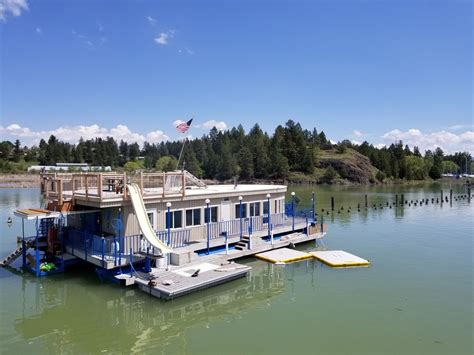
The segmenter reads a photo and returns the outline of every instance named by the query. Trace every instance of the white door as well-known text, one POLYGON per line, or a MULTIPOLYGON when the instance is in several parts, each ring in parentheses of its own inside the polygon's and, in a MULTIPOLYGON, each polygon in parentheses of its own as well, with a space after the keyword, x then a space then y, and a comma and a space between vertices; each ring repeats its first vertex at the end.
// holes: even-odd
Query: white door
POLYGON ((227 221, 231 219, 231 206, 230 201, 222 201, 221 206, 221 221, 227 221))

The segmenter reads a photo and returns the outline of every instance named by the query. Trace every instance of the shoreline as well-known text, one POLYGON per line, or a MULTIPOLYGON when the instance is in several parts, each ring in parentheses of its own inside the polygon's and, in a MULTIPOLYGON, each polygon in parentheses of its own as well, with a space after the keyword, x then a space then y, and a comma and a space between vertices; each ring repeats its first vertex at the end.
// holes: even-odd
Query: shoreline
MULTIPOLYGON (((284 181, 280 180, 262 179, 247 181, 241 181, 238 183, 247 184, 245 183, 260 184, 287 184, 304 186, 304 185, 327 186, 414 186, 434 183, 445 184, 451 184, 460 185, 468 183, 469 179, 463 178, 456 179, 454 178, 442 178, 438 180, 433 180, 429 179, 425 180, 414 180, 410 181, 402 180, 391 180, 375 183, 363 184, 352 182, 348 180, 338 180, 331 184, 320 184, 308 181, 296 181, 291 179, 284 181)), ((40 188, 40 174, 27 174, 21 173, 19 174, 0 174, 0 188, 40 188)), ((233 181, 203 180, 208 184, 233 183, 233 181)))
POLYGON ((0 174, 0 188, 40 188, 40 174, 0 174))

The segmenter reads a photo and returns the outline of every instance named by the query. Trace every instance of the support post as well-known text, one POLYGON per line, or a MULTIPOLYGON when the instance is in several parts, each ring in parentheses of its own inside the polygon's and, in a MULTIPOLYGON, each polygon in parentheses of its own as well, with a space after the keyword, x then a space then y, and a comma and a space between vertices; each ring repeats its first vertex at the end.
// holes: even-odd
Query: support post
POLYGON ((171 214, 170 210, 171 204, 169 201, 166 205, 167 205, 167 245, 169 246, 171 243, 171 214))
POLYGON ((36 229, 37 229, 35 241, 36 250, 35 251, 35 273, 38 278, 40 275, 40 263, 39 244, 38 240, 39 238, 39 220, 37 216, 36 223, 36 229))
POLYGON ((249 240, 248 247, 250 251, 252 248, 252 227, 253 226, 249 225, 249 240))
POLYGON ((243 235, 243 223, 242 216, 243 210, 242 201, 243 197, 241 196, 238 197, 239 201, 239 209, 240 227, 240 241, 242 241, 243 235))
POLYGON ((368 205, 368 198, 366 193, 365 195, 365 206, 367 209, 368 205))
POLYGON ((99 180, 98 181, 98 195, 100 199, 102 198, 103 188, 103 186, 102 173, 98 173, 98 175, 97 175, 99 180))
POLYGON ((130 247, 129 256, 130 271, 130 275, 132 278, 133 274, 133 258, 132 247, 130 247))
POLYGON ((117 245, 116 236, 114 236, 113 240, 114 256, 114 266, 117 266, 117 245))
POLYGON ((292 230, 294 233, 295 227, 295 192, 293 192, 291 193, 292 197, 292 230))
POLYGON ((208 199, 205 200, 206 205, 206 209, 207 225, 207 255, 209 255, 210 251, 210 221, 211 217, 210 214, 210 208, 209 206, 210 200, 208 199))
POLYGON ((395 197, 395 207, 398 207, 398 194, 396 194, 395 197))
POLYGON ((332 195, 331 200, 331 210, 334 211, 335 201, 334 202, 334 198, 332 195))
POLYGON ((272 247, 274 245, 273 232, 273 225, 271 225, 270 234, 270 239, 272 247))
POLYGON ((145 261, 145 272, 150 273, 151 271, 151 264, 149 256, 149 247, 147 244, 146 256, 147 254, 145 261))
POLYGON ((105 264, 105 239, 103 236, 101 239, 101 253, 102 261, 101 265, 102 263, 102 268, 104 268, 105 264))
POLYGON ((227 231, 223 232, 224 234, 225 239, 225 243, 226 255, 229 255, 228 240, 228 232, 227 231))
POLYGON ((313 190, 312 195, 312 215, 313 221, 316 221, 315 204, 315 194, 313 190))
POLYGON ((88 186, 88 179, 89 175, 85 175, 85 188, 86 200, 88 200, 88 193, 89 195, 88 186))
POLYGON ((269 194, 267 194, 267 204, 268 209, 267 210, 268 218, 267 222, 268 226, 268 235, 270 238, 271 228, 271 215, 270 210, 271 206, 270 203, 270 199, 271 195, 269 194))
POLYGON ((119 265, 123 264, 122 263, 121 258, 122 260, 122 255, 123 251, 122 250, 124 246, 125 245, 121 245, 121 237, 122 221, 122 217, 121 208, 119 208, 119 212, 118 216, 119 222, 118 234, 119 252, 119 265))

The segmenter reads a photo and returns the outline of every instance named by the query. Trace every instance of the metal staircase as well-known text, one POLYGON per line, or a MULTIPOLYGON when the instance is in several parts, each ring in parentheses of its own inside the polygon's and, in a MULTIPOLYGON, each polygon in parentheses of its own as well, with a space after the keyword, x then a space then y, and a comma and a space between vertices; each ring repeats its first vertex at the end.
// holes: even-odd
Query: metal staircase
MULTIPOLYGON (((9 265, 21 255, 23 251, 23 246, 20 246, 12 252, 5 258, 1 261, 0 262, 0 266, 4 267, 5 266, 9 265)), ((26 249, 27 249, 33 246, 35 241, 33 240, 28 240, 25 244, 26 249)))

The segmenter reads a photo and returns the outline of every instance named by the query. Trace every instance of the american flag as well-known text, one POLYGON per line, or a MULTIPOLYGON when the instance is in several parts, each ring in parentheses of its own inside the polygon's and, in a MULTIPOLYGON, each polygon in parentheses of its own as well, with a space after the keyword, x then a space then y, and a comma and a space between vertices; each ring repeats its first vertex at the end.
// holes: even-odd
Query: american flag
POLYGON ((176 127, 177 131, 181 133, 184 133, 188 131, 193 120, 193 118, 186 122, 183 122, 179 123, 176 127))

